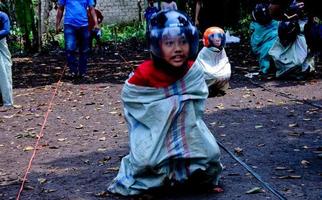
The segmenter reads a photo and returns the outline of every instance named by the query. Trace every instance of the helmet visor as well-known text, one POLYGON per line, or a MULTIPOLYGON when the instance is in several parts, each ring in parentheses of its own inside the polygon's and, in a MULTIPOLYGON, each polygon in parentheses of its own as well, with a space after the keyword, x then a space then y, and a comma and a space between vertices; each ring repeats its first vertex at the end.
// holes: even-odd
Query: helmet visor
POLYGON ((222 47, 225 45, 225 34, 223 33, 211 33, 213 34, 209 34, 208 38, 210 46, 213 46, 221 48, 222 47))
POLYGON ((156 56, 163 58, 165 53, 166 52, 173 51, 177 51, 181 52, 188 57, 190 53, 191 43, 187 35, 184 27, 166 27, 166 28, 155 30, 151 32, 151 38, 156 38, 154 39, 158 41, 157 44, 159 45, 151 45, 150 48, 151 52, 156 56))

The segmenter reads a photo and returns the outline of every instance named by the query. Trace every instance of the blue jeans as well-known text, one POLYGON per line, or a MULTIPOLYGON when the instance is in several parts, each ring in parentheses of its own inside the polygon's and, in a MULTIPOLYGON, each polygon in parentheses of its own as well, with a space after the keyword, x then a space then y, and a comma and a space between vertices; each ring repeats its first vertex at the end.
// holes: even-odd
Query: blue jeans
POLYGON ((64 30, 65 46, 67 57, 67 64, 70 70, 70 72, 75 74, 76 75, 82 76, 86 74, 87 70, 87 61, 89 50, 89 38, 90 34, 89 33, 88 26, 78 27, 72 25, 66 24, 64 26, 64 30), (79 55, 79 59, 77 62, 76 53, 78 47, 79 55))

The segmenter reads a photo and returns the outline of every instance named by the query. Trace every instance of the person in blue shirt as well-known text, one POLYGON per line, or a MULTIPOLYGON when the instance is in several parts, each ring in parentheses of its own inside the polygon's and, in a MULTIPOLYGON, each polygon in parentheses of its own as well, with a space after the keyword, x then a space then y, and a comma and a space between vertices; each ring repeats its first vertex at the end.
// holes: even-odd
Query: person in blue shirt
POLYGON ((159 11, 157 7, 154 6, 154 0, 148 0, 148 7, 145 9, 144 16, 146 20, 146 31, 148 31, 148 25, 151 18, 153 14, 157 13, 159 11))
POLYGON ((86 75, 87 69, 87 59, 89 51, 89 42, 90 34, 88 30, 88 19, 87 10, 88 8, 94 23, 94 28, 99 28, 95 11, 94 4, 95 6, 94 0, 58 0, 58 8, 56 18, 56 33, 60 32, 60 24, 65 10, 64 19, 64 28, 65 48, 67 56, 67 64, 69 68, 72 78, 82 78, 86 75), (76 51, 78 47, 79 53, 79 60, 77 60, 76 55, 76 51))
POLYGON ((2 98, 2 102, 3 106, 0 111, 4 111, 9 107, 13 106, 12 82, 12 72, 11 67, 12 65, 11 56, 6 40, 6 36, 9 35, 10 31, 10 23, 9 18, 7 14, 1 11, 0 12, 0 91, 2 98))

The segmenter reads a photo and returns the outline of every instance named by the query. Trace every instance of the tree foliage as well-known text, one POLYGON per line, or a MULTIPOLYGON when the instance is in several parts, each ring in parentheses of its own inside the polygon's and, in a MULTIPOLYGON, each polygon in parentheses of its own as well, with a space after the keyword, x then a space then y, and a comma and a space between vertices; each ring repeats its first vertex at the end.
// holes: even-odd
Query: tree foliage
POLYGON ((34 8, 35 2, 32 0, 14 0, 14 7, 16 15, 16 21, 18 26, 19 26, 22 33, 23 34, 24 48, 25 51, 35 51, 38 46, 38 38, 36 22, 36 18, 34 8))

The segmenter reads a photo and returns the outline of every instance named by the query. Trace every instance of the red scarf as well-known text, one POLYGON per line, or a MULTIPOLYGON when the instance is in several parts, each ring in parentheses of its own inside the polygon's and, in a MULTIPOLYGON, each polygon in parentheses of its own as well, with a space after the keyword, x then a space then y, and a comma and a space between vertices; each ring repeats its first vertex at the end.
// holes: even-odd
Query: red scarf
POLYGON ((178 76, 172 75, 167 73, 163 70, 159 68, 155 67, 155 66, 152 60, 148 60, 144 62, 134 71, 134 75, 128 80, 129 83, 141 86, 154 87, 158 88, 165 87, 166 87, 172 84, 183 77, 191 67, 193 63, 193 61, 188 61, 188 65, 187 69, 185 73, 178 76))

